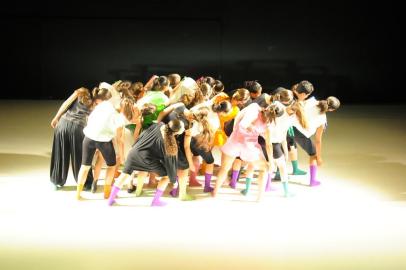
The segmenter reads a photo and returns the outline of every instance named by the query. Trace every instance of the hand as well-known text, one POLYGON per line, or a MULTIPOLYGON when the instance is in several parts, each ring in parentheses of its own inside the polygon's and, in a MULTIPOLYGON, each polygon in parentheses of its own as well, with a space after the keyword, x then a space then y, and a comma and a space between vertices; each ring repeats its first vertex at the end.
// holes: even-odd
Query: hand
POLYGON ((58 119, 57 118, 53 118, 55 119, 52 119, 51 123, 51 127, 54 128, 56 127, 58 123, 58 119))

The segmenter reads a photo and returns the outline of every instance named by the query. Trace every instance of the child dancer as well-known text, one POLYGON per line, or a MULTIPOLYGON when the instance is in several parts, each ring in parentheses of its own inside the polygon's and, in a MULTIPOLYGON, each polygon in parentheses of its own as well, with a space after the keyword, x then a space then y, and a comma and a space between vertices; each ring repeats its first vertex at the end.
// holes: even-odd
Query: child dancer
POLYGON ((152 201, 151 206, 163 206, 167 204, 160 199, 169 182, 176 183, 176 181, 178 145, 175 136, 184 133, 184 125, 182 121, 175 119, 166 124, 161 122, 157 124, 152 125, 141 134, 138 140, 131 149, 129 153, 122 173, 113 186, 108 202, 111 206, 115 201, 117 194, 122 186, 134 170, 139 171, 137 181, 141 188, 145 178, 148 172, 153 172, 162 177, 158 184, 156 193, 152 201))
MULTIPOLYGON (((51 122, 51 127, 55 129, 52 149, 50 169, 50 181, 54 184, 56 189, 63 186, 66 182, 68 173, 70 160, 71 160, 74 179, 77 183, 79 170, 82 160, 82 145, 84 137, 83 129, 86 125, 87 118, 93 103, 89 90, 83 87, 74 91, 74 93, 62 104, 57 113, 51 122)), ((92 172, 89 172, 85 185, 85 189, 90 189, 93 178, 92 172)))
POLYGON ((111 188, 111 183, 113 179, 116 162, 116 159, 119 163, 121 159, 122 149, 118 149, 117 157, 116 155, 112 140, 115 139, 117 131, 120 131, 126 124, 125 116, 123 114, 124 111, 129 111, 126 107, 132 108, 132 104, 128 102, 121 103, 121 113, 117 112, 113 105, 109 100, 111 97, 111 93, 106 89, 102 89, 94 88, 93 93, 96 104, 98 104, 89 116, 87 125, 83 131, 85 135, 83 142, 82 164, 80 168, 76 195, 77 199, 81 199, 81 194, 86 176, 90 170, 93 157, 97 149, 100 151, 108 167, 107 169, 104 188, 104 198, 108 198, 111 188))
MULTIPOLYGON (((269 125, 275 118, 281 116, 284 109, 277 104, 273 104, 264 109, 257 104, 253 103, 242 110, 235 119, 235 123, 233 131, 225 144, 221 149, 222 153, 222 162, 220 170, 218 174, 215 188, 213 192, 213 196, 216 196, 226 177, 227 173, 231 167, 234 160, 237 156, 248 163, 258 165, 260 172, 258 179, 259 183, 259 189, 257 201, 261 201, 263 194, 263 188, 265 172, 268 171, 268 167, 273 168, 272 159, 267 163, 263 154, 261 147, 258 143, 258 136, 261 134, 265 134, 267 144, 267 152, 269 157, 273 157, 272 148, 269 140, 270 136, 269 131, 270 133, 269 125)), ((252 180, 252 175, 248 175, 246 179, 246 189, 242 190, 242 194, 246 195, 252 180)))
POLYGON ((310 172, 310 179, 309 184, 311 187, 320 185, 320 182, 316 179, 317 167, 322 165, 322 158, 321 154, 322 144, 322 137, 327 121, 326 113, 337 110, 340 106, 340 101, 335 97, 331 96, 324 100, 319 101, 312 97, 304 102, 304 111, 308 125, 306 129, 296 120, 294 124, 295 141, 306 151, 309 156, 310 172), (314 142, 310 139, 314 134, 314 142))

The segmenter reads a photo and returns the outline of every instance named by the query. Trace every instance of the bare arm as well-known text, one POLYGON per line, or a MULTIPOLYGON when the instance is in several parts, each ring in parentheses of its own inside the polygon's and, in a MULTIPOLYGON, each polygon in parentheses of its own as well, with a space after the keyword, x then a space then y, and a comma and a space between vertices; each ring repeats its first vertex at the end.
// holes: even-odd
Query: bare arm
MULTIPOLYGON (((282 148, 283 150, 286 163, 288 162, 289 157, 288 153, 287 140, 285 139, 282 143, 282 148)), ((286 139, 286 134, 285 137, 286 139)))
POLYGON ((265 134, 266 150, 268 157, 268 169, 271 173, 272 172, 274 168, 273 149, 271 139, 271 134, 272 130, 268 127, 266 130, 265 134))
POLYGON ((176 103, 174 104, 173 104, 169 106, 162 111, 160 113, 158 116, 157 121, 158 123, 162 121, 163 118, 169 114, 175 109, 178 107, 183 105, 183 103, 176 103))
POLYGON ((116 136, 115 141, 116 139, 117 144, 116 144, 118 148, 117 161, 118 165, 119 165, 124 162, 124 135, 125 133, 123 131, 124 127, 119 127, 117 130, 116 136))
POLYGON ((51 127, 54 128, 55 128, 60 118, 66 111, 73 102, 77 99, 78 95, 77 91, 75 91, 61 106, 58 111, 54 118, 52 119, 51 123, 51 127))
POLYGON ((153 75, 149 80, 144 86, 144 89, 147 91, 149 91, 152 87, 153 82, 155 78, 159 78, 158 77, 157 75, 153 75))
POLYGON ((318 127, 315 134, 315 143, 316 151, 317 165, 320 166, 322 165, 322 159, 321 155, 322 147, 322 136, 324 131, 324 127, 323 125, 319 127, 318 127))

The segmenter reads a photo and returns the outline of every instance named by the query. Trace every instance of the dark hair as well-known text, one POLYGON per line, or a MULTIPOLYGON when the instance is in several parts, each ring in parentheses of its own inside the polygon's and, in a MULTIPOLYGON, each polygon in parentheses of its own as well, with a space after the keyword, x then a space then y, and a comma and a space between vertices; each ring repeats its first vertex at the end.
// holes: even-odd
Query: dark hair
POLYGON ((208 83, 212 88, 215 84, 215 79, 213 77, 207 76, 202 79, 202 83, 208 83))
POLYGON ((182 122, 178 119, 174 119, 170 121, 165 125, 165 129, 164 135, 165 133, 164 140, 164 146, 166 154, 172 156, 176 156, 178 152, 178 147, 176 139, 174 133, 178 132, 181 128, 181 124, 182 122))
POLYGON ((210 98, 212 94, 212 87, 207 83, 201 83, 199 89, 200 87, 201 94, 202 92, 203 97, 210 98))
POLYGON ((93 100, 99 99, 105 101, 105 100, 109 100, 112 96, 111 92, 107 89, 106 88, 102 88, 94 87, 93 92, 92 90, 93 100))
POLYGON ((165 87, 169 85, 169 81, 167 77, 165 76, 159 76, 153 80, 153 82, 151 90, 154 91, 160 91, 164 90, 165 87))
POLYGON ((212 106, 213 113, 214 112, 218 113, 220 112, 224 112, 226 113, 230 111, 231 109, 231 104, 228 100, 224 100, 217 104, 215 102, 212 106))
POLYGON ((292 87, 292 91, 295 91, 300 94, 302 93, 311 94, 314 90, 314 88, 312 84, 308 81, 304 80, 297 84, 292 87))
POLYGON ((213 89, 214 95, 219 93, 223 91, 224 91, 224 84, 219 80, 215 80, 215 82, 213 86, 212 85, 213 89))
POLYGON ((273 103, 262 110, 262 114, 265 119, 265 123, 269 123, 275 120, 275 118, 282 116, 284 112, 284 110, 283 106, 279 103, 273 102, 273 103))
POLYGON ((137 82, 133 83, 130 89, 129 89, 131 94, 134 98, 136 100, 140 99, 143 96, 144 92, 144 86, 142 82, 137 82))
POLYGON ((86 88, 82 87, 76 90, 78 97, 78 101, 83 104, 87 107, 90 108, 93 103, 92 97, 90 91, 86 88))
POLYGON ((321 100, 317 106, 319 107, 321 113, 324 113, 330 110, 334 111, 340 107, 340 102, 336 97, 332 96, 330 96, 325 100, 321 100))
POLYGON ((249 92, 254 94, 261 93, 262 91, 262 86, 256 81, 245 81, 244 84, 244 88, 246 88, 249 92))

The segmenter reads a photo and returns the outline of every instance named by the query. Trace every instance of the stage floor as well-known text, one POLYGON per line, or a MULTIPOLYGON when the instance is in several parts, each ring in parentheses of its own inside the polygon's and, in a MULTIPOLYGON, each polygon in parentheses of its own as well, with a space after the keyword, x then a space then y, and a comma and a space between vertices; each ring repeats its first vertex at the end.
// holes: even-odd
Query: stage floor
MULTIPOLYGON (((255 203, 256 187, 255 182, 248 197, 239 194, 244 185, 241 181, 236 191, 224 187, 216 200, 201 192, 201 188, 195 188, 190 191, 198 200, 187 202, 165 196, 168 206, 163 208, 149 208, 153 190, 146 190, 145 197, 137 198, 125 191, 119 193, 118 206, 108 207, 100 188, 97 194, 84 192, 85 201, 75 200, 75 182, 70 174, 66 187, 56 192, 49 180, 49 166, 53 132, 49 123, 63 101, 1 101, 0 103, 0 265, 0 269, 122 269, 363 269, 406 269, 406 106, 365 106, 343 105, 338 112, 329 115, 328 128, 323 138, 323 165, 319 171, 321 186, 311 188, 307 186, 308 176, 292 177, 291 189, 296 196, 284 199, 280 181, 273 184, 278 190, 267 194, 263 202, 255 203)), ((300 150, 300 166, 307 169, 307 156, 300 150)))

